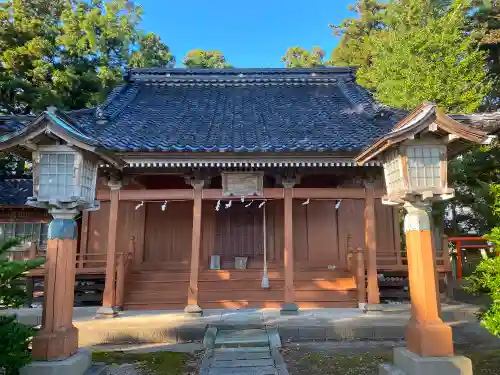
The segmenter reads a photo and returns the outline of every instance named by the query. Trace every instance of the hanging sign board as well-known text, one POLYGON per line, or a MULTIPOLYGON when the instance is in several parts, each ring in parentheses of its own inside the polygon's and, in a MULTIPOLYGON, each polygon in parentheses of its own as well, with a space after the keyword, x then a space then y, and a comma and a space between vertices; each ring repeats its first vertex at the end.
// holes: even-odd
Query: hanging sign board
POLYGON ((222 187, 224 196, 263 196, 263 172, 222 172, 222 187))

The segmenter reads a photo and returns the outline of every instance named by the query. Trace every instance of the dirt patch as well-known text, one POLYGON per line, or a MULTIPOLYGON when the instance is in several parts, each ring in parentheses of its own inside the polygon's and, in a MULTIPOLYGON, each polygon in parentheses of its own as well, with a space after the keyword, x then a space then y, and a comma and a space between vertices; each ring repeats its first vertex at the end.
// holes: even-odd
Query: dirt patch
MULTIPOLYGON (((404 346, 404 342, 384 341, 371 341, 355 342, 315 342, 295 344, 289 344, 282 348, 282 354, 285 360, 290 375, 378 375, 378 364, 386 362, 391 362, 393 347, 404 346)), ((473 352, 470 348, 457 348, 457 354, 465 355, 473 361, 474 375, 498 375, 500 371, 500 349, 475 348, 473 352)))

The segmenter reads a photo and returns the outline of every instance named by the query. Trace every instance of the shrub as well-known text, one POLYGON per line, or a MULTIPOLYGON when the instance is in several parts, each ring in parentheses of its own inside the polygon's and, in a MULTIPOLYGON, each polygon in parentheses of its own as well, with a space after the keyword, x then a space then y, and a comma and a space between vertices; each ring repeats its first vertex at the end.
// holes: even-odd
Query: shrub
MULTIPOLYGON (((486 308, 481 310, 478 315, 482 325, 486 328, 494 335, 500 337, 500 257, 496 257, 483 260, 477 267, 474 273, 466 279, 469 283, 466 290, 475 294, 488 294, 491 300, 490 305, 486 308)), ((500 247, 500 227, 495 227, 485 238, 494 244, 497 249, 500 247)))
MULTIPOLYGON (((3 375, 17 375, 20 368, 30 362, 30 352, 29 348, 35 329, 17 322, 15 316, 6 316, 0 316, 0 373, 3 375)), ((0 246, 0 308, 16 308, 22 306, 26 298, 26 294, 25 285, 22 278, 26 272, 43 264, 43 259, 23 261, 11 261, 8 257, 8 251, 21 243, 21 239, 9 239, 0 246)))
POLYGON ((11 315, 9 316, 0 316, 0 373, 3 375, 18 375, 20 368, 30 362, 31 358, 29 347, 33 336, 35 332, 34 328, 27 326, 16 321, 16 317, 11 315))

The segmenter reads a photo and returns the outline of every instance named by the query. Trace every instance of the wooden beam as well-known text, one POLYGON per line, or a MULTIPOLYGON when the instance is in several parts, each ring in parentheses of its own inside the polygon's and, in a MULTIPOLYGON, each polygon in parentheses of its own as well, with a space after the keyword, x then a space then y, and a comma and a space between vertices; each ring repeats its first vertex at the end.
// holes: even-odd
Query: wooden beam
POLYGON ((293 198, 301 199, 305 199, 309 198, 314 199, 364 199, 365 195, 365 192, 363 188, 293 188, 293 198))
POLYGON ((124 190, 120 191, 119 199, 123 201, 136 201, 159 200, 193 200, 193 189, 152 189, 150 190, 124 190))
POLYGON ((203 180, 192 180, 191 183, 193 187, 194 196, 193 209, 193 218, 192 241, 191 256, 190 279, 188 293, 188 303, 185 309, 185 312, 190 313, 201 313, 202 311, 198 304, 198 289, 199 269, 201 245, 201 226, 202 222, 201 218, 202 212, 202 194, 203 180))
POLYGON ((358 302, 360 305, 366 303, 366 287, 365 264, 364 253, 363 249, 359 248, 356 251, 356 273, 355 271, 357 288, 358 302))
POLYGON ((86 209, 82 214, 82 220, 81 231, 80 242, 79 255, 78 268, 83 268, 83 262, 88 249, 87 250, 88 241, 89 219, 90 214, 86 209))
MULTIPOLYGON (((246 200, 250 200, 257 199, 255 200, 264 199, 283 199, 284 194, 283 192, 283 188, 265 188, 263 191, 263 195, 252 197, 254 196, 245 197, 246 200)), ((208 200, 239 199, 242 197, 230 197, 223 195, 222 189, 204 189, 202 192, 202 200, 208 200)))
POLYGON ((101 201, 109 201, 110 199, 110 190, 108 189, 100 189, 96 191, 96 200, 101 201))
POLYGON ((120 193, 119 188, 111 189, 111 198, 109 215, 108 238, 107 245, 106 268, 105 289, 103 295, 103 307, 111 309, 115 306, 115 302, 116 292, 115 287, 116 265, 116 245, 119 204, 119 197, 120 193))
POLYGON ((377 256, 376 252, 377 248, 376 241, 375 212, 374 187, 368 184, 365 190, 366 194, 365 201, 365 210, 364 214, 365 218, 365 237, 367 262, 368 290, 368 304, 379 304, 380 300, 378 283, 377 272, 377 256))
POLYGON ((294 259, 293 236, 293 190, 291 186, 285 185, 284 194, 284 269, 285 288, 284 293, 284 306, 282 307, 282 311, 297 311, 297 307, 295 303, 294 272, 294 259))

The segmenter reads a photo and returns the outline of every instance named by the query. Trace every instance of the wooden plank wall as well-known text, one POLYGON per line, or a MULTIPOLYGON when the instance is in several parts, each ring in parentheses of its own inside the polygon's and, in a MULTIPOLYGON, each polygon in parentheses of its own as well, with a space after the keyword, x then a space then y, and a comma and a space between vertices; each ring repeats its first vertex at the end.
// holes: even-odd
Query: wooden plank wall
POLYGON ((145 230, 144 253, 144 263, 150 263, 151 265, 163 263, 176 263, 189 266, 191 248, 193 215, 192 206, 192 202, 169 202, 165 211, 161 211, 161 203, 146 203, 146 209, 145 230))

